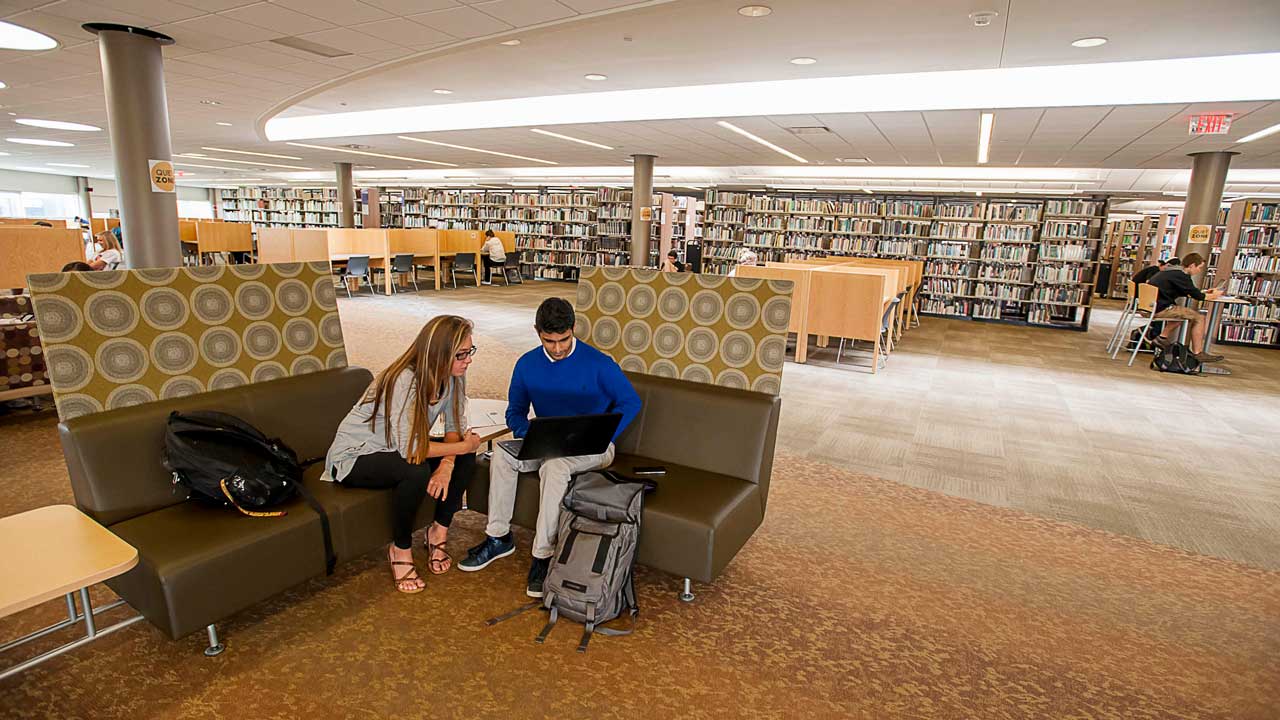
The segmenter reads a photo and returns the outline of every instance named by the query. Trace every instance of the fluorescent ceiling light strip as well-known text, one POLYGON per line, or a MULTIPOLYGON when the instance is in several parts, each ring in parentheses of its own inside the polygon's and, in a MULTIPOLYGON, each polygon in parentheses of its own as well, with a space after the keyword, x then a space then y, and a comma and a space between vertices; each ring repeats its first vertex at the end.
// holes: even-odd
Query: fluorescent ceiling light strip
POLYGON ((726 121, 718 121, 717 125, 726 128, 753 141, 801 163, 807 163, 807 160, 783 148, 726 121))
POLYGON ((486 154, 524 160, 551 165, 558 165, 557 162, 524 156, 487 150, 466 146, 423 139, 409 136, 399 135, 399 139, 445 147, 466 150, 486 154))
POLYGON ((377 153, 346 148, 338 148, 326 146, 314 145, 295 142, 288 142, 289 145, 308 148, 374 157, 379 157, 384 158, 451 167, 457 167, 457 164, 451 163, 377 153))
POLYGON ((256 167, 270 167, 297 170, 313 170, 309 167, 270 163, 259 161, 247 161, 224 158, 210 157, 203 155, 191 155, 183 153, 177 157, 195 157, 212 161, 255 166, 256 167))
POLYGON ((200 164, 185 162, 178 162, 176 161, 172 163, 176 167, 195 167, 209 169, 216 169, 237 172, 243 172, 243 168, 238 168, 200 164))
POLYGON ((980 123, 980 131, 977 160, 978 164, 986 164, 989 159, 989 152, 994 120, 994 113, 986 112, 981 114, 980 123))
POLYGON ((573 137, 566 135, 532 127, 531 132, 546 136, 553 137, 573 142, 598 148, 606 150, 613 150, 613 147, 602 144, 573 137))
POLYGON ((1280 132, 1280 124, 1276 124, 1246 136, 1236 141, 1238 143, 1247 143, 1280 132))
POLYGON ((1280 76, 1280 52, 1194 58, 782 80, 598 92, 394 108, 294 117, 274 117, 267 121, 264 132, 272 141, 508 127, 746 116, 1043 107, 1063 107, 1275 100, 1274 85, 1257 79, 1280 76))
POLYGON ((26 118, 17 118, 13 122, 23 125, 48 129, 88 132, 101 131, 102 128, 92 125, 71 122, 26 118))
POLYGON ((201 146, 203 150, 245 155, 294 160, 304 160, 301 157, 277 154, 255 152, 223 148, 201 146))

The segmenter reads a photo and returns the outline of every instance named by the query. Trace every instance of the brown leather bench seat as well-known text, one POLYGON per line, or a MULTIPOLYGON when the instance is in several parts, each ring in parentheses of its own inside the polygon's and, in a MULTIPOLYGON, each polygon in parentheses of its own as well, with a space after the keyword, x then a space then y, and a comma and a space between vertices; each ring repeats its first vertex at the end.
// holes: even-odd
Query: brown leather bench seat
MULTIPOLYGON (((642 412, 619 438, 612 469, 629 476, 636 466, 666 466, 666 475, 655 478, 659 488, 646 498, 637 560, 640 564, 701 582, 712 582, 763 522, 781 399, 775 396, 641 374, 626 373, 643 401, 642 412)), ((532 528, 538 513, 539 479, 537 473, 521 473, 518 485, 513 523, 532 528)), ((468 505, 473 511, 488 512, 489 462, 482 457, 468 492, 468 505)))

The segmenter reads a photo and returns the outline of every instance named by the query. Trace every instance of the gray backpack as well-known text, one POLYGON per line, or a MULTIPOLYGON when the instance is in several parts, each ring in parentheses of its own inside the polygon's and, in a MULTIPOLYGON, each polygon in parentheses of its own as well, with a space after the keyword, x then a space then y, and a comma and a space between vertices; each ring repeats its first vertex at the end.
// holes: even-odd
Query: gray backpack
MULTIPOLYGON (((630 480, 608 471, 592 471, 576 475, 571 481, 563 501, 556 548, 544 586, 543 606, 551 611, 549 620, 535 640, 542 644, 561 616, 585 625, 577 650, 584 653, 593 633, 614 636, 630 634, 634 630, 638 609, 633 582, 633 573, 645 492, 657 486, 651 481, 630 480), (624 631, 600 626, 624 614, 629 615, 630 627, 624 631)), ((492 625, 539 604, 531 604, 488 622, 492 625)))

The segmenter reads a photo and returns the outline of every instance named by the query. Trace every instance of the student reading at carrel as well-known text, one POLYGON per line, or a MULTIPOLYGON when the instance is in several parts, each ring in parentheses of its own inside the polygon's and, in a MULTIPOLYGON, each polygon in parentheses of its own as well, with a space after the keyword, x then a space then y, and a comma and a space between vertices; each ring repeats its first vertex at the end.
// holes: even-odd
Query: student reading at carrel
MULTIPOLYGON (((510 383, 506 421, 516 438, 523 438, 529 427, 528 412, 531 404, 538 416, 547 417, 616 413, 623 415, 614 436, 615 440, 641 410, 641 400, 619 366, 609 356, 573 336, 575 317, 572 306, 562 298, 547 298, 537 310, 535 328, 542 345, 526 353, 517 361, 510 383)), ((493 453, 490 468, 489 510, 485 541, 471 549, 458 568, 475 572, 516 551, 509 524, 513 514, 519 472, 539 472, 541 496, 532 549, 533 558, 525 592, 531 597, 542 597, 544 581, 556 545, 560 507, 572 474, 607 467, 613 460, 615 450, 612 442, 604 454, 550 459, 545 461, 519 461, 505 451, 493 453)))
MULTIPOLYGON (((1224 361, 1223 356, 1204 353, 1204 340, 1206 332, 1206 323, 1203 313, 1176 303, 1180 298, 1189 297, 1202 301, 1222 294, 1215 288, 1203 292, 1197 288, 1191 276, 1204 271, 1205 261, 1199 253, 1191 253, 1181 258, 1181 267, 1172 266, 1154 275, 1147 283, 1156 287, 1159 291, 1156 307, 1155 319, 1188 319, 1188 333, 1194 357, 1203 363, 1224 361)), ((1168 322, 1158 342, 1164 344, 1170 343, 1180 324, 1168 322)))

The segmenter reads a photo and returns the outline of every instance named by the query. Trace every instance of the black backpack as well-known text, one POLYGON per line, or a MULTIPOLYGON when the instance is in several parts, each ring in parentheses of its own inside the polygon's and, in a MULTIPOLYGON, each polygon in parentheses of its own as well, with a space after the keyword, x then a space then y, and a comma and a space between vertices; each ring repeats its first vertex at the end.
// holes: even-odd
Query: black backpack
POLYGON ((1193 356, 1188 347, 1176 341, 1162 348, 1157 346, 1150 368, 1163 372, 1182 374, 1201 374, 1201 363, 1193 356))
POLYGON ((321 519, 327 572, 331 574, 336 564, 327 513, 302 483, 303 469, 321 458, 300 462, 295 452, 280 440, 269 438, 252 425, 232 415, 211 411, 175 412, 167 418, 163 464, 172 475, 175 489, 179 486, 187 489, 189 498, 225 507, 229 506, 250 517, 279 517, 285 515, 285 510, 268 510, 300 494, 321 519))

